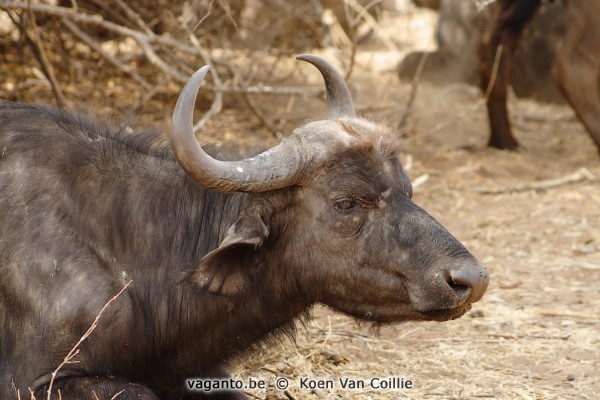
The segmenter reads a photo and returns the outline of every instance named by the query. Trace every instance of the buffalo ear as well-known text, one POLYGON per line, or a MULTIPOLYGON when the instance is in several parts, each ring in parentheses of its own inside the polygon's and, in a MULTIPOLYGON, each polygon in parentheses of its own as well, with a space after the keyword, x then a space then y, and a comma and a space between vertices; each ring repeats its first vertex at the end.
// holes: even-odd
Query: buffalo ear
POLYGON ((249 269, 254 263, 259 254, 256 250, 261 247, 264 240, 269 234, 269 229, 256 209, 245 209, 235 223, 230 227, 218 248, 210 252, 202 258, 190 277, 194 284, 204 287, 208 287, 210 293, 229 296, 240 292, 247 284, 249 269))

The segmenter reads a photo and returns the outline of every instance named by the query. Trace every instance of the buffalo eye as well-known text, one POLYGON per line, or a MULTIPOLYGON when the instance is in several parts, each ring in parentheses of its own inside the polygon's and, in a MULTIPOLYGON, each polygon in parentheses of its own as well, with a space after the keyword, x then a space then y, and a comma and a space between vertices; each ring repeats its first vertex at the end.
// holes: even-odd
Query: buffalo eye
POLYGON ((361 207, 358 203, 352 200, 340 200, 342 201, 337 201, 335 204, 335 209, 338 213, 345 214, 350 212, 357 208, 361 207))

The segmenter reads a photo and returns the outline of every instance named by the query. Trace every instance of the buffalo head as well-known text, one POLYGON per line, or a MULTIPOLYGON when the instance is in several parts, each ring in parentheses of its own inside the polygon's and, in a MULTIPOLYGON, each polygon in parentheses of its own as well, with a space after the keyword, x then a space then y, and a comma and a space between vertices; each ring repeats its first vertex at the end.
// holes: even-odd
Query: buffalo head
POLYGON ((387 127, 356 116, 348 87, 339 73, 326 60, 310 55, 300 55, 298 59, 312 63, 321 73, 327 86, 327 119, 308 123, 298 128, 277 146, 255 156, 236 161, 223 161, 212 158, 197 143, 192 126, 192 115, 197 91, 209 67, 203 67, 193 75, 181 93, 173 115, 173 150, 178 160, 188 174, 204 187, 221 192, 247 192, 239 217, 229 229, 219 247, 205 256, 189 278, 194 284, 206 288, 215 295, 236 296, 262 281, 281 288, 277 293, 294 293, 299 302, 310 304, 320 302, 361 319, 385 323, 410 320, 448 320, 461 316, 485 293, 488 283, 488 274, 471 254, 431 216, 412 202, 412 187, 398 157, 398 135, 387 127))

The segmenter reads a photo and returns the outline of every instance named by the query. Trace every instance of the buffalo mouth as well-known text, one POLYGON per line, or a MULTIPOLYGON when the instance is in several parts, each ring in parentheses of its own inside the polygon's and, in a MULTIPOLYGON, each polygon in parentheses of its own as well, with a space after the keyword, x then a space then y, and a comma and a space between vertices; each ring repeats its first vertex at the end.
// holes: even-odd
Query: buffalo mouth
POLYGON ((424 317, 423 319, 431 321, 447 321, 457 319, 462 316, 471 309, 471 304, 468 304, 457 307, 440 309, 422 312, 420 314, 424 317))
MULTIPOLYGON (((402 323, 412 321, 430 321, 443 322, 457 319, 461 317, 470 310, 472 306, 470 303, 454 307, 433 309, 425 311, 416 309, 411 303, 403 303, 385 306, 377 305, 359 307, 352 310, 344 310, 347 314, 351 315, 360 320, 387 324, 402 323)), ((338 306, 333 309, 341 310, 338 306)))
POLYGON ((338 311, 343 312, 360 320, 384 324, 390 324, 414 321, 435 321, 440 322, 458 319, 472 309, 472 303, 467 299, 447 298, 449 289, 445 291, 439 290, 435 287, 422 287, 412 288, 415 294, 411 296, 411 288, 407 287, 406 278, 395 272, 382 274, 382 270, 376 270, 371 274, 380 278, 375 284, 367 285, 368 288, 380 288, 381 290, 358 291, 359 296, 348 301, 348 296, 333 296, 321 300, 321 302, 338 311), (426 294, 420 296, 421 292, 426 294))

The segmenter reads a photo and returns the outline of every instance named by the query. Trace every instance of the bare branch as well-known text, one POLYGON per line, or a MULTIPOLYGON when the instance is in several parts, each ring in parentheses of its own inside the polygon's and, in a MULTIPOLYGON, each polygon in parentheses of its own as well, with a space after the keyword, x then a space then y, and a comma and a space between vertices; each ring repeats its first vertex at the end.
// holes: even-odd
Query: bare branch
POLYGON ((128 114, 132 116, 136 114, 138 109, 141 107, 163 89, 167 82, 165 81, 157 84, 149 90, 132 106, 128 110, 128 114))
POLYGON ((222 0, 218 0, 219 4, 237 31, 239 32, 239 29, 235 20, 231 14, 229 7, 223 4, 222 0))
POLYGON ((390 39, 388 34, 384 31, 375 19, 368 13, 366 9, 359 4, 356 0, 344 0, 345 3, 357 12, 360 16, 379 38, 382 42, 390 51, 395 52, 399 52, 399 50, 395 43, 390 39))
POLYGON ((26 37, 32 46, 44 73, 50 83, 56 101, 57 107, 61 109, 66 107, 67 102, 55 74, 54 69, 50 61, 44 48, 36 21, 35 14, 29 10, 27 13, 26 24, 27 25, 24 30, 26 37))
POLYGON ((352 39, 351 52, 350 56, 349 65, 344 77, 344 81, 349 81, 354 70, 354 67, 356 63, 356 56, 357 50, 356 35, 352 35, 352 39))
POLYGON ((252 99, 250 94, 246 93, 245 92, 244 97, 248 106, 253 112, 268 129, 272 132, 275 137, 281 136, 281 133, 258 107, 252 99))
POLYGON ((150 45, 152 41, 149 37, 138 32, 132 36, 137 42, 148 59, 151 62, 164 72, 164 73, 181 82, 187 82, 188 76, 180 72, 169 66, 166 62, 162 60, 150 45))
POLYGON ((65 18, 77 22, 91 24, 121 35, 132 37, 138 44, 150 62, 151 62, 168 75, 181 82, 186 82, 188 76, 170 67, 167 63, 162 60, 150 45, 154 43, 169 46, 194 55, 199 55, 197 50, 191 46, 185 45, 172 38, 145 33, 116 24, 105 20, 101 15, 81 13, 73 9, 46 4, 27 3, 15 2, 6 2, 1 5, 5 9, 14 9, 27 10, 65 18))
POLYGON ((252 85, 254 86, 238 87, 223 86, 219 87, 215 86, 210 89, 216 92, 231 93, 236 93, 245 94, 243 93, 270 95, 268 94, 287 95, 295 95, 315 97, 320 97, 325 93, 324 89, 313 87, 306 87, 284 86, 279 87, 259 85, 252 85))
MULTIPOLYGON (((205 64, 210 66, 211 76, 213 77, 213 81, 217 86, 221 86, 222 82, 217 70, 214 66, 209 52, 204 49, 195 35, 192 30, 188 30, 188 34, 191 42, 200 54, 205 64)), ((194 132, 200 131, 206 124, 212 116, 217 114, 222 110, 223 100, 223 92, 215 92, 215 96, 210 108, 198 122, 194 126, 194 132)))
POLYGON ((119 7, 126 13, 128 17, 134 21, 138 26, 144 30, 146 34, 150 36, 154 36, 154 33, 148 26, 141 17, 122 0, 114 0, 119 7))
POLYGON ((402 117, 398 125, 399 128, 403 128, 406 124, 409 116, 412 111, 414 106, 414 102, 416 98, 418 88, 418 84, 425 64, 428 57, 428 53, 424 51, 421 55, 417 69, 411 83, 411 90, 409 98, 402 117))
POLYGON ((118 59, 105 51, 104 50, 101 45, 88 35, 79 29, 77 25, 63 17, 62 22, 68 30, 76 36, 83 42, 120 70, 129 75, 139 83, 146 89, 150 89, 151 85, 147 81, 137 74, 134 68, 122 62, 118 59))
POLYGON ((545 180, 502 188, 473 188, 472 191, 477 193, 486 194, 498 194, 514 192, 520 192, 534 190, 544 190, 582 181, 587 180, 593 182, 600 181, 600 177, 593 175, 590 171, 585 168, 582 168, 573 173, 559 178, 545 180))
POLYGON ((123 288, 106 303, 97 315, 95 319, 91 325, 88 329, 79 340, 73 347, 65 357, 62 363, 52 372, 50 381, 47 393, 47 400, 51 400, 52 394, 52 390, 53 384, 57 374, 63 366, 72 362, 73 358, 78 354, 80 350, 79 347, 93 332, 97 326, 100 318, 103 313, 113 301, 117 299, 130 285, 134 281, 129 281, 123 288))
POLYGON ((109 31, 125 36, 130 36, 137 40, 137 38, 141 38, 145 40, 149 43, 158 43, 169 46, 193 55, 199 55, 196 49, 168 36, 154 35, 150 36, 139 31, 122 26, 106 20, 100 14, 92 14, 82 13, 70 8, 56 6, 48 4, 44 4, 17 2, 5 2, 1 4, 2 8, 7 9, 17 9, 24 10, 31 9, 32 11, 55 16, 67 18, 76 22, 98 26, 109 31))
POLYGON ((211 14, 214 1, 215 0, 211 0, 208 6, 208 9, 206 13, 195 25, 192 29, 192 32, 195 32, 198 27, 202 25, 202 24, 211 14))

